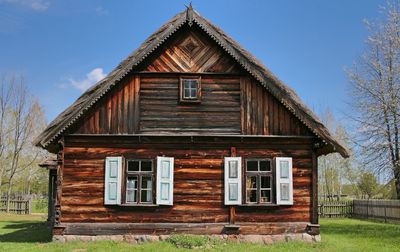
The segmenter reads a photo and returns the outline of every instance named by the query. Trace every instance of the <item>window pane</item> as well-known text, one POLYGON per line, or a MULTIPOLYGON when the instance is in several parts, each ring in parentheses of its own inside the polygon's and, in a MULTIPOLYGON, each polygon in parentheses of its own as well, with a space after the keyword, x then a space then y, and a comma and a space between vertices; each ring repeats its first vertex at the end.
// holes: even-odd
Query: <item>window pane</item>
POLYGON ((194 89, 198 89, 197 88, 198 83, 197 80, 191 80, 190 83, 190 88, 194 89))
POLYGON ((196 98, 197 96, 197 89, 191 89, 190 97, 192 98, 196 98))
POLYGON ((257 182, 257 177, 255 176, 247 176, 246 179, 246 188, 249 189, 256 189, 257 187, 256 180, 257 182))
POLYGON ((260 204, 261 203, 267 203, 271 202, 271 191, 269 190, 261 190, 260 204))
POLYGON ((183 80, 183 85, 184 89, 189 89, 190 85, 190 80, 183 80))
POLYGON ((280 192, 281 200, 289 200, 289 184, 287 183, 281 183, 280 186, 280 192))
POLYGON ((238 184, 236 183, 229 183, 229 200, 235 201, 238 200, 238 184))
POLYGON ((229 161, 229 178, 238 178, 238 162, 236 161, 229 161))
POLYGON ((152 202, 152 191, 150 190, 141 190, 141 202, 146 203, 152 202))
POLYGON ((190 90, 188 89, 184 89, 184 98, 190 98, 190 90))
POLYGON ((162 161, 161 168, 161 178, 169 178, 170 176, 170 162, 168 161, 162 161))
POLYGON ((135 203, 137 202, 137 198, 136 194, 137 190, 128 190, 127 193, 127 197, 126 201, 129 202, 135 202, 135 203))
POLYGON ((261 162, 260 160, 260 171, 271 171, 271 166, 270 161, 266 160, 262 160, 261 162))
POLYGON ((161 199, 164 200, 169 200, 169 183, 161 183, 161 189, 160 187, 161 193, 161 199))
POLYGON ((129 161, 128 164, 128 171, 132 172, 139 171, 139 161, 129 161))
POLYGON ((112 178, 116 178, 118 174, 118 162, 116 161, 110 161, 110 172, 109 177, 112 178))
POLYGON ((261 176, 261 188, 271 188, 271 177, 269 176, 261 176))
POLYGON ((142 177, 141 180, 142 178, 141 188, 144 189, 151 189, 152 187, 152 178, 150 177, 142 177))
POLYGON ((137 177, 129 177, 127 183, 127 189, 137 189, 137 177))
POLYGON ((250 203, 256 203, 257 201, 257 190, 247 190, 247 197, 246 201, 250 203))
POLYGON ((289 162, 287 161, 280 161, 280 177, 283 178, 289 178, 289 162))
POLYGON ((247 171, 258 171, 258 161, 247 161, 247 168, 246 166, 247 171))
POLYGON ((152 162, 150 161, 141 161, 141 171, 152 171, 152 162))

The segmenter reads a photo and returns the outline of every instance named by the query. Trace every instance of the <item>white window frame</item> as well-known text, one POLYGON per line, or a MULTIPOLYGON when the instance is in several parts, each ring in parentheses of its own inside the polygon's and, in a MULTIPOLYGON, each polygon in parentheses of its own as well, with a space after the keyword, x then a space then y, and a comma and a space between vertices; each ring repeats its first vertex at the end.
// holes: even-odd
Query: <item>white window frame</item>
POLYGON ((162 157, 158 156, 157 159, 157 171, 156 192, 156 201, 157 205, 173 205, 173 201, 174 179, 174 158, 172 157, 162 157), (169 162, 169 171, 168 169, 169 174, 168 178, 164 178, 162 175, 163 171, 162 170, 162 166, 165 161, 169 162), (163 184, 168 184, 168 199, 163 199, 161 194, 162 192, 162 188, 161 188, 163 184))
POLYGON ((275 159, 276 175, 276 200, 278 205, 293 205, 293 176, 292 167, 293 165, 292 158, 288 157, 276 157, 275 159), (289 199, 285 200, 281 199, 281 184, 288 184, 289 186, 288 191, 289 195, 289 199), (288 178, 281 178, 281 171, 280 166, 282 161, 287 162, 288 162, 288 178))
POLYGON ((105 174, 104 195, 104 204, 107 205, 117 205, 121 204, 122 178, 122 164, 123 160, 122 157, 106 157, 105 164, 105 174), (115 199, 111 199, 109 198, 110 188, 110 183, 116 183, 116 197, 115 199), (115 177, 111 177, 111 168, 110 163, 113 162, 117 162, 117 171, 116 169, 117 174, 115 177))
POLYGON ((240 157, 225 157, 224 160, 224 199, 225 205, 241 205, 242 203, 242 158, 240 157), (232 161, 236 161, 237 163, 237 178, 230 178, 229 173, 229 162, 232 161), (229 195, 229 188, 230 184, 237 184, 237 200, 230 200, 229 195))

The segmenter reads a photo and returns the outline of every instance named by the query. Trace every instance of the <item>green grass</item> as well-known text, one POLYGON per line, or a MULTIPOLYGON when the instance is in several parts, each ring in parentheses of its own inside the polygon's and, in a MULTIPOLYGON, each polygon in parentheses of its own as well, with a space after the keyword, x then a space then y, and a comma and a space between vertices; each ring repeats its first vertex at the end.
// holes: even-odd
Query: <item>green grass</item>
POLYGON ((46 199, 33 199, 32 202, 32 213, 47 213, 48 209, 48 200, 46 199))
MULTIPOLYGON (((400 225, 390 224, 349 219, 321 219, 322 242, 309 244, 300 242, 282 243, 271 246, 247 244, 215 243, 213 247, 207 251, 294 251, 298 252, 307 251, 338 251, 342 252, 351 251, 400 251, 400 225)), ((201 244, 203 241, 189 237, 174 237, 168 241, 134 245, 122 242, 103 241, 101 242, 71 242, 64 244, 51 242, 50 232, 44 223, 45 215, 16 216, 18 215, 0 215, 0 251, 72 251, 76 252, 91 251, 176 251, 199 251, 199 249, 194 250, 186 249, 184 244, 201 244)))

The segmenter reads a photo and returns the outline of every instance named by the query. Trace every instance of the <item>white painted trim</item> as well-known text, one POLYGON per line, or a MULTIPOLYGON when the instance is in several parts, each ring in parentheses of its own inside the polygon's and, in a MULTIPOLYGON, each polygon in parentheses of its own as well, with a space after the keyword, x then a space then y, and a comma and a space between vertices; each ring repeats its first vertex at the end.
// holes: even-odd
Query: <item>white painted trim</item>
POLYGON ((121 196, 122 172, 122 157, 106 157, 105 164, 105 180, 104 187, 105 185, 104 192, 104 204, 107 205, 117 205, 121 204, 121 196), (117 162, 117 173, 115 178, 110 177, 110 168, 111 170, 110 163, 112 162, 117 162), (110 199, 109 197, 110 187, 110 183, 116 183, 116 198, 114 199, 110 199))
POLYGON ((224 199, 225 205, 241 205, 242 203, 242 161, 241 157, 225 157, 224 160, 224 199), (237 163, 237 178, 230 178, 229 175, 229 162, 232 161, 236 161, 237 163), (237 184, 237 200, 230 200, 229 195, 229 185, 231 184, 237 184))
POLYGON ((280 205, 293 205, 293 181, 292 162, 292 158, 288 157, 276 157, 275 159, 276 173, 276 192, 277 204, 280 205), (287 161, 289 166, 288 177, 289 178, 281 178, 281 173, 280 166, 282 161, 287 161), (289 184, 289 199, 287 200, 282 200, 281 197, 281 184, 287 184, 285 183, 289 184))
POLYGON ((172 157, 157 157, 157 171, 156 192, 156 203, 159 205, 173 205, 173 200, 174 178, 174 158, 172 157), (162 162, 166 162, 165 161, 169 162, 169 174, 168 178, 163 178, 162 175, 162 162), (162 184, 166 184, 169 186, 168 191, 168 199, 162 199, 161 190, 161 186, 162 184))

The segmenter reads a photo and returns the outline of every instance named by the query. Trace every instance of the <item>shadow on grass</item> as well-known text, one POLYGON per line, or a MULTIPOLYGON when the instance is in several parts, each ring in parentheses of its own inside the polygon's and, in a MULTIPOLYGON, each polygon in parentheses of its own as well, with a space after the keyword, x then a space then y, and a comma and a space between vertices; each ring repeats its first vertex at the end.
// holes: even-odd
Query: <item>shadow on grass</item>
POLYGON ((0 222, 0 228, 3 234, 0 234, 0 242, 37 243, 43 243, 51 241, 51 231, 49 227, 43 222, 37 222, 15 221, 11 221, 7 222, 0 222))

